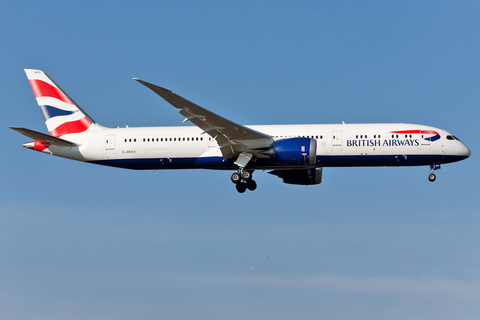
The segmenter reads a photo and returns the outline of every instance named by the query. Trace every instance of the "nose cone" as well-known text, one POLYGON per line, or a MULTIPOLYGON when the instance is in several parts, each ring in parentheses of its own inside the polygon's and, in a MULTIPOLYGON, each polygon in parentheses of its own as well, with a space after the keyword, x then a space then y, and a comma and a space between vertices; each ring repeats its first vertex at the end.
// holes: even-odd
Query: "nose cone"
POLYGON ((472 154, 466 145, 465 145, 460 141, 457 140, 454 146, 452 146, 451 153, 451 155, 455 157, 457 160, 455 161, 461 161, 459 160, 467 159, 472 154))
POLYGON ((469 157, 471 154, 471 152, 467 146, 460 142, 460 146, 459 146, 457 151, 456 154, 458 156, 462 158, 460 159, 465 159, 469 157))
POLYGON ((442 132, 445 134, 444 139, 442 145, 444 155, 446 156, 445 159, 449 159, 448 162, 454 162, 463 160, 467 158, 471 155, 471 151, 469 149, 464 143, 454 136, 447 132, 442 132))

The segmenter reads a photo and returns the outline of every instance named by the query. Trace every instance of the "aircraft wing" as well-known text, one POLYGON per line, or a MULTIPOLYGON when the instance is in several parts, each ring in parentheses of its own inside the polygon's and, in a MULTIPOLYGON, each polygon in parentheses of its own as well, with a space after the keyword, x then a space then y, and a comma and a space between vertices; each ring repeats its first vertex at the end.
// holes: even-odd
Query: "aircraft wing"
POLYGON ((269 149, 273 144, 273 138, 268 135, 237 124, 205 109, 189 101, 167 89, 160 87, 138 79, 134 79, 144 85, 156 93, 173 106, 185 117, 184 121, 190 121, 200 128, 206 133, 216 140, 221 150, 223 156, 226 160, 242 153, 250 153, 260 158, 269 157, 259 152, 269 149))
POLYGON ((53 145, 63 146, 67 147, 78 146, 75 143, 59 138, 42 133, 28 129, 19 127, 9 127, 12 129, 32 139, 37 140, 41 140, 46 141, 53 145))

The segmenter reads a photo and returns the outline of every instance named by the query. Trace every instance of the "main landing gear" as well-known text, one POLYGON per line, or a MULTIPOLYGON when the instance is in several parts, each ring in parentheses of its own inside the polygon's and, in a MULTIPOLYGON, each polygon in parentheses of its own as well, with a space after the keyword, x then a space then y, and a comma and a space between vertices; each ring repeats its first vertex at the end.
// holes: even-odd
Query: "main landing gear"
POLYGON ((430 169, 430 175, 429 173, 428 179, 430 182, 434 182, 436 179, 436 174, 435 176, 434 171, 440 169, 440 164, 431 164, 430 167, 431 171, 430 169))
POLYGON ((240 193, 244 193, 247 189, 251 191, 253 191, 257 188, 257 184, 256 183, 252 178, 252 171, 245 169, 243 169, 239 172, 234 172, 231 176, 231 180, 236 186, 236 190, 240 193))

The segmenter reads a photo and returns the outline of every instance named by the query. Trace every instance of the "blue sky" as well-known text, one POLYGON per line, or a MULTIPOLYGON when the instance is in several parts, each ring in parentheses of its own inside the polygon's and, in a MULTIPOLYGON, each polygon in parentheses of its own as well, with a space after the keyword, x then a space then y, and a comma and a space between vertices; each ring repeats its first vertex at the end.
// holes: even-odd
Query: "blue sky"
POLYGON ((327 1, 135 1, 86 1, 78 2, 20 1, 0 3, 1 127, 5 136, 0 176, 0 319, 277 319, 478 319, 480 307, 480 206, 477 158, 480 87, 479 3, 474 1, 327 1), (457 136, 473 151, 470 159, 441 167, 434 184, 427 180, 429 168, 326 168, 321 186, 288 186, 270 174, 255 172, 258 190, 239 195, 229 180, 230 173, 200 170, 141 172, 96 166, 52 157, 21 148, 28 139, 7 128, 18 125, 46 133, 44 122, 24 73, 24 67, 45 70, 96 122, 109 127, 180 125, 183 119, 170 105, 131 79, 136 77, 170 89, 192 101, 240 124, 405 122, 437 126, 457 136))

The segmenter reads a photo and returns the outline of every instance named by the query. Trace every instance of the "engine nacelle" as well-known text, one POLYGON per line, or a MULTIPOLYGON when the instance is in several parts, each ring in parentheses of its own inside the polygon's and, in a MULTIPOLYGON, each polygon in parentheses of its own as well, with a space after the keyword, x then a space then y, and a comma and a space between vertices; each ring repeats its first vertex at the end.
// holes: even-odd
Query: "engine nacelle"
POLYGON ((275 163, 279 165, 287 165, 310 166, 314 165, 316 162, 316 140, 309 138, 299 137, 297 138, 292 138, 279 140, 275 141, 273 149, 275 163))
POLYGON ((268 173, 273 174, 278 176, 278 177, 282 178, 284 183, 290 184, 301 185, 311 185, 320 184, 322 180, 322 168, 321 167, 317 168, 314 168, 298 170, 275 170, 268 173))

